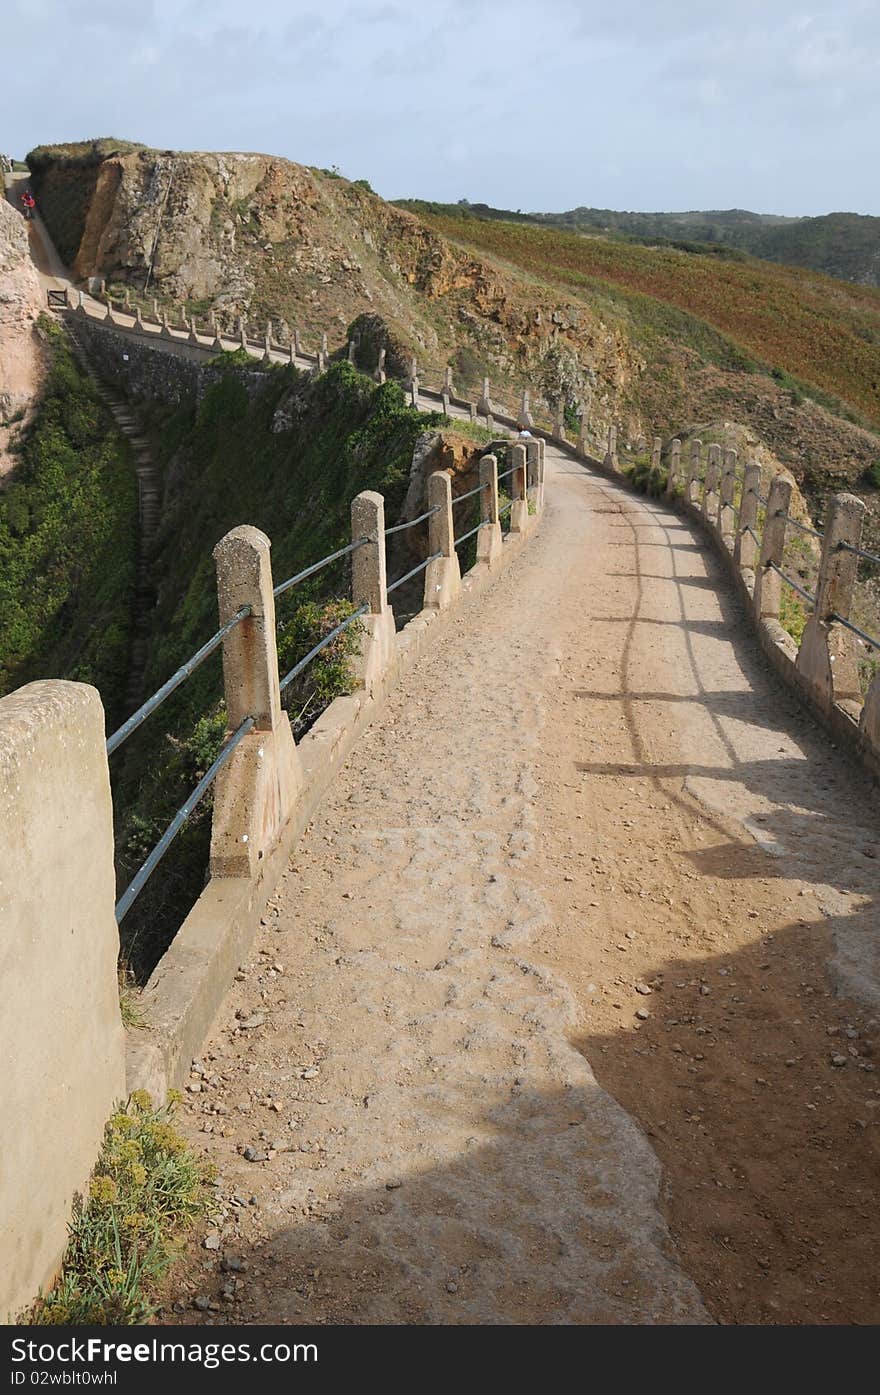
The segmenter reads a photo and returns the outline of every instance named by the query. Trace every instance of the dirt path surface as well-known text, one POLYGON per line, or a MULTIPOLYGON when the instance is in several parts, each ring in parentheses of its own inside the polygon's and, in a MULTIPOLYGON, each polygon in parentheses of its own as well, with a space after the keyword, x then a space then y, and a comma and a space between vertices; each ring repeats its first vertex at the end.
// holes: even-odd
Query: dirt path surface
POLYGON ((442 1323, 870 1322, 878 1320, 877 1085, 872 1056, 878 813, 870 789, 767 674, 706 550, 682 521, 548 450, 548 507, 537 536, 491 590, 473 601, 403 682, 340 776, 279 887, 252 959, 242 967, 187 1092, 188 1128, 218 1166, 218 1217, 177 1281, 175 1310, 188 1321, 442 1323))

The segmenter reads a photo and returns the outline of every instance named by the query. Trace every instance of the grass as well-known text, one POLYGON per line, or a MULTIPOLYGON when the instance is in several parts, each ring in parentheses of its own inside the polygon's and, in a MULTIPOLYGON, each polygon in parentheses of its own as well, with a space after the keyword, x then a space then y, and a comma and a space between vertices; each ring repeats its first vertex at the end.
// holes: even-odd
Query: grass
POLYGON ((49 353, 49 368, 42 395, 30 424, 24 430, 19 462, 7 487, 0 494, 0 694, 33 679, 47 675, 95 683, 112 718, 120 711, 127 673, 131 602, 135 582, 138 490, 128 445, 70 351, 64 331, 44 317, 39 328, 49 353))
POLYGON ((166 1107, 157 1109, 145 1091, 133 1093, 124 1109, 117 1110, 107 1124, 101 1151, 85 1198, 76 1198, 60 1279, 50 1293, 40 1297, 21 1321, 41 1325, 131 1325, 147 1323, 155 1313, 155 1290, 179 1252, 182 1239, 195 1220, 206 1213, 210 1201, 208 1168, 192 1153, 171 1122, 176 1097, 172 1094, 166 1107))
POLYGON ((759 261, 700 256, 670 247, 657 248, 530 225, 425 212, 421 216, 430 227, 472 250, 490 255, 551 284, 607 299, 641 340, 673 335, 691 344, 702 356, 723 366, 746 369, 773 365, 812 393, 843 402, 872 425, 880 425, 880 290, 841 283, 823 274, 759 261))

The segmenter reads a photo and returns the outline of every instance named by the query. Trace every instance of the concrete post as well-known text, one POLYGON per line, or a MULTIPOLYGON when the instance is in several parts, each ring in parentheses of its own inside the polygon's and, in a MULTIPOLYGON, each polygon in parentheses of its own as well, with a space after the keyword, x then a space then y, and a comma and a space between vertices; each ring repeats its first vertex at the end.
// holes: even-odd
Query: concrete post
POLYGON ((472 402, 468 402, 468 406, 469 420, 476 424, 478 420, 477 405, 472 402))
POLYGON ((497 564, 502 552, 503 541, 498 511, 498 473, 497 458, 493 453, 482 457, 479 463, 479 477, 482 490, 480 497, 481 519, 482 526, 477 535, 477 562, 485 565, 490 569, 497 564))
POLYGON ((490 380, 488 376, 484 376, 482 380, 482 391, 477 404, 477 412, 488 418, 492 416, 493 412, 490 396, 490 380))
POLYGON ((708 448, 708 457, 702 503, 702 514, 705 521, 716 527, 719 500, 719 488, 721 472, 721 447, 717 444, 710 444, 708 448))
POLYGON ((126 285, 124 289, 124 293, 123 302, 125 307, 129 308, 131 303, 130 296, 130 287, 126 285))
POLYGON ((454 391, 451 366, 447 365, 444 372, 444 377, 443 392, 449 399, 454 395, 454 391))
POLYGON ((681 442, 679 438, 674 438, 671 443, 668 474, 665 494, 667 498, 673 497, 681 475, 681 442))
POLYGON ((757 524, 762 475, 760 466, 754 461, 749 461, 745 468, 743 483, 743 490, 734 547, 734 562, 740 570, 753 571, 759 554, 759 541, 757 537, 757 524))
POLYGON ((410 400, 410 404, 413 408, 418 410, 420 406, 418 381, 414 380, 409 386, 410 400))
POLYGON ((153 296, 152 303, 152 318, 155 323, 160 323, 160 317, 157 298, 153 296))
POLYGON ((729 447, 723 450, 717 522, 717 531, 722 545, 733 552, 736 530, 735 497, 735 475, 737 460, 737 450, 729 447))
POLYGON ((418 390, 418 371, 416 358, 414 356, 410 362, 409 372, 405 382, 405 386, 407 390, 411 391, 413 383, 418 390))
POLYGON ((792 479, 780 473, 771 482, 758 566, 755 576, 754 597, 754 608, 758 620, 779 620, 781 579, 772 566, 782 566, 786 532, 786 516, 789 510, 792 491, 792 479))
POLYGON ((238 316, 238 323, 237 336, 241 347, 246 349, 248 345, 246 325, 243 316, 238 316))
POLYGON ((533 503, 536 513, 540 513, 543 508, 544 459, 545 447, 544 438, 534 437, 525 442, 527 465, 527 499, 533 503))
POLYGON ((161 322, 160 337, 170 339, 174 337, 172 334, 167 313, 163 309, 161 317, 161 322))
POLYGON ((293 332, 292 353, 297 357, 301 357, 303 353, 300 330, 295 328, 293 332))
POLYGON ((447 471, 435 471, 428 478, 428 509, 438 509, 429 519, 428 555, 440 554, 426 567, 424 609, 446 609, 460 592, 460 568, 454 545, 454 526, 452 504, 451 479, 447 471))
POLYGON ((386 363, 386 350, 383 346, 379 351, 377 367, 375 371, 375 379, 377 383, 382 384, 386 382, 387 377, 385 365, 386 363))
POLYGON ((860 742, 863 749, 867 751, 872 758, 872 762, 875 772, 880 771, 880 671, 874 677, 867 692, 860 717, 860 742))
POLYGON ((141 306, 138 304, 135 310, 135 328, 142 333, 144 330, 144 324, 141 306))
POLYGON ((450 413, 450 396, 444 383, 444 388, 441 394, 441 406, 444 415, 448 417, 450 413))
POLYGON ((651 466, 652 472, 657 473, 661 467, 662 441, 661 436, 653 436, 651 466))
POLYGON ((517 426, 522 429, 528 429, 534 426, 534 421, 533 416, 530 410, 530 393, 528 388, 524 388, 522 394, 521 405, 519 414, 517 418, 517 426))
POLYGON ((192 315, 190 322, 190 328, 189 341, 195 344, 200 344, 201 342, 198 332, 195 315, 192 315))
POLYGON ((355 365, 356 357, 356 342, 354 338, 352 338, 348 341, 347 350, 347 360, 350 364, 355 365))
POLYGON ((108 295, 106 302, 106 314, 104 318, 110 323, 114 323, 112 309, 113 311, 112 301, 108 295))
POLYGON ((510 480, 510 490, 513 501, 510 513, 510 533, 517 535, 525 535, 529 528, 527 481, 527 451, 524 443, 516 442, 509 447, 508 458, 513 471, 510 480))
POLYGON ((828 507, 816 593, 815 606, 806 623, 796 663, 811 692, 827 713, 837 701, 861 701, 856 637, 835 621, 849 619, 854 587, 857 578, 858 558, 848 547, 859 547, 865 506, 862 500, 847 492, 833 495, 828 507))
POLYGON ((77 312, 83 315, 87 315, 85 303, 85 299, 83 291, 80 288, 77 292, 77 304, 76 308, 77 312))
POLYGON ((296 352, 295 343, 293 339, 292 339, 289 346, 289 362, 294 365, 296 358, 296 352))
POLYGON ((352 552, 352 599, 356 608, 363 604, 369 606, 369 613, 363 617, 364 641, 361 647, 358 675, 367 693, 372 694, 394 661, 396 649, 394 616, 388 600, 387 589, 384 501, 382 494, 373 491, 364 491, 355 497, 351 506, 351 537, 353 544, 367 538, 368 542, 352 552))
POLYGON ((692 438, 690 444, 690 457, 685 488, 685 494, 687 502, 695 506, 699 503, 700 491, 700 477, 702 450, 702 441, 698 438, 692 438))
POLYGON ((587 425, 588 417, 586 411, 580 410, 578 420, 578 434, 576 447, 577 453, 581 458, 586 458, 589 453, 587 433, 587 425))
POLYGON ((619 472, 620 468, 617 452, 617 429, 615 425, 610 424, 608 430, 607 448, 603 463, 606 469, 609 469, 615 472, 619 472))
POLYGON ((274 845, 292 811, 303 779, 289 721, 281 706, 276 641, 275 613, 269 539, 259 529, 246 525, 233 529, 220 540, 213 552, 217 573, 219 619, 222 626, 247 604, 252 612, 229 632, 223 642, 224 691, 230 731, 235 731, 248 715, 255 719, 255 728, 245 736, 217 778, 211 841, 210 871, 212 876, 255 878, 262 858, 274 845))
POLYGON ((55 1277, 67 1240, 75 1193, 86 1194, 107 1121, 117 1102, 125 1097, 124 1037, 119 1008, 117 973, 119 938, 114 915, 115 885, 112 805, 105 741, 105 716, 97 691, 88 685, 63 681, 33 682, 0 699, 0 825, 5 831, 0 869, 0 971, 3 987, 3 1010, 0 1014, 0 1117, 3 1121, 3 1162, 0 1168, 0 1321, 10 1323, 55 1277))
POLYGON ((321 352, 325 360, 328 356, 329 351, 328 346, 328 337, 326 332, 322 332, 321 339, 321 352))
POLYGON ((564 412, 565 404, 563 399, 559 399, 556 405, 553 428, 553 433, 555 437, 561 441, 565 441, 565 429, 564 412))

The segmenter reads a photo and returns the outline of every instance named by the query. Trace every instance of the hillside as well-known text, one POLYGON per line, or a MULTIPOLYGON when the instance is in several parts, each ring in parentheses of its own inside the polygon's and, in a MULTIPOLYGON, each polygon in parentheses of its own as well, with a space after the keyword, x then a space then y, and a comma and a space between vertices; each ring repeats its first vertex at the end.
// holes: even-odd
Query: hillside
POLYGON ((82 279, 95 274, 147 303, 153 294, 203 317, 211 309, 228 325, 243 314, 256 329, 271 319, 286 332, 296 326, 313 345, 323 330, 336 345, 366 308, 374 318, 370 351, 384 341, 391 370, 399 373, 414 352, 424 373, 436 375, 450 363, 458 387, 472 391, 487 370, 498 395, 509 400, 528 383, 546 420, 561 397, 572 429, 578 409, 587 406, 597 450, 612 419, 633 439, 643 432, 676 430, 695 420, 738 419, 755 429, 804 483, 819 513, 828 487, 858 486, 880 456, 880 292, 797 269, 772 265, 726 247, 690 251, 471 216, 471 210, 420 205, 418 214, 384 202, 360 182, 265 155, 162 152, 107 141, 34 151, 29 158, 45 219, 82 279))
POLYGON ((791 217, 755 213, 740 209, 657 213, 626 212, 581 206, 562 213, 522 213, 464 201, 454 206, 398 199, 398 206, 417 212, 422 210, 497 221, 522 222, 651 242, 698 243, 719 253, 733 249, 768 260, 819 271, 860 285, 880 286, 880 218, 841 211, 814 217, 791 217))

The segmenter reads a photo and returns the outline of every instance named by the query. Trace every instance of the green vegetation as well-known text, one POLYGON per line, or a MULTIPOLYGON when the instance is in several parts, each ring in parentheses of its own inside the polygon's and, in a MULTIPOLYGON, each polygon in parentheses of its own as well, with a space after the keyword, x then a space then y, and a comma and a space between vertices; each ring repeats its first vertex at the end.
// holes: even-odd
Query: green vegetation
POLYGON ((839 284, 821 275, 756 261, 695 256, 670 247, 652 247, 516 222, 480 220, 455 209, 438 214, 423 211, 421 217, 437 231, 478 254, 493 256, 549 284, 586 296, 623 321, 635 340, 649 348, 668 338, 693 348, 702 359, 746 372, 776 364, 793 391, 805 390, 837 409, 841 401, 871 424, 880 425, 880 290, 839 284))
POLYGON ((44 318, 39 327, 49 350, 50 364, 40 404, 20 446, 21 458, 10 483, 0 495, 0 694, 46 674, 96 683, 112 720, 119 712, 127 673, 131 603, 135 579, 137 489, 129 448, 69 348, 63 330, 44 318))
POLYGON ((141 1090, 131 1096, 125 1108, 114 1113, 106 1127, 102 1149, 91 1179, 88 1198, 76 1198, 61 1275, 51 1292, 37 1301, 22 1321, 42 1325, 131 1325, 147 1323, 154 1314, 153 1294, 178 1252, 183 1235, 208 1208, 210 1174, 170 1123, 176 1097, 172 1096, 164 1109, 154 1109, 150 1096, 141 1090))
MULTIPOLYGON (((350 500, 364 488, 384 494, 389 521, 397 517, 404 499, 415 441, 421 432, 442 420, 408 408, 400 387, 392 381, 379 386, 343 361, 315 380, 287 365, 259 369, 252 359, 240 366, 231 354, 217 358, 217 378, 198 405, 189 402, 176 410, 155 407, 144 416, 165 478, 165 498, 154 563, 159 600, 155 610, 146 673, 147 692, 159 686, 217 627, 217 606, 212 547, 231 527, 250 522, 271 537, 273 573, 278 582, 350 541, 350 500)), ((219 655, 212 657, 120 751, 113 764, 120 887, 126 885, 181 803, 217 754, 226 731, 219 655)), ((200 804, 122 926, 124 958, 140 979, 149 972, 175 933, 202 887, 208 855, 211 805, 208 798, 200 804)), ((349 563, 342 559, 278 599, 277 612, 280 666, 285 673, 350 611, 349 563)), ((333 697, 352 688, 351 661, 359 635, 351 625, 292 686, 287 700, 297 732, 309 726, 333 697)))

